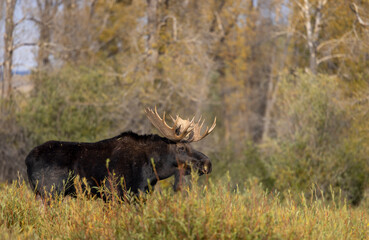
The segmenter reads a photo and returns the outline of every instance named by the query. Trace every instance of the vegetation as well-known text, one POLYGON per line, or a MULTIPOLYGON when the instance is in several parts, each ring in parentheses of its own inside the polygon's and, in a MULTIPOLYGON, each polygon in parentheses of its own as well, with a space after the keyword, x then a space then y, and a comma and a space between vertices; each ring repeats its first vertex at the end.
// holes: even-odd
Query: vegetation
POLYGON ((195 175, 192 189, 187 188, 181 192, 174 194, 166 189, 161 189, 132 203, 122 202, 114 199, 106 203, 100 199, 89 199, 87 195, 79 193, 76 198, 68 198, 63 200, 59 198, 52 200, 47 204, 35 199, 34 194, 25 183, 15 183, 3 186, 1 190, 0 201, 0 212, 1 238, 17 238, 24 239, 28 238, 99 239, 119 239, 123 238, 136 239, 311 239, 366 239, 369 235, 369 213, 366 207, 352 208, 332 193, 333 201, 328 202, 323 198, 315 198, 319 190, 311 187, 311 196, 308 200, 302 193, 297 200, 287 194, 285 200, 281 201, 278 193, 267 193, 257 183, 250 181, 244 189, 232 189, 227 181, 215 182, 210 181, 200 186, 196 184, 195 175))

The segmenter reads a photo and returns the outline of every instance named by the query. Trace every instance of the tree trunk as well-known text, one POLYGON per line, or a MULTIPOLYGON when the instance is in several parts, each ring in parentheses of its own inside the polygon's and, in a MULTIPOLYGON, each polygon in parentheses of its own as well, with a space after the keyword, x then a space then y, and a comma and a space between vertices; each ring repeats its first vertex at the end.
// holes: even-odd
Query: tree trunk
MULTIPOLYGON (((288 48, 290 44, 291 37, 292 37, 291 32, 288 32, 286 41, 284 45, 283 54, 280 60, 275 61, 275 58, 273 57, 271 74, 270 77, 268 85, 268 91, 266 96, 267 98, 266 103, 266 107, 264 117, 263 130, 261 142, 265 142, 265 140, 269 137, 271 125, 272 123, 272 113, 275 103, 277 99, 278 88, 280 79, 280 77, 277 73, 276 79, 277 80, 273 81, 274 75, 273 69, 273 65, 277 64, 278 66, 278 71, 276 72, 282 72, 285 67, 286 60, 288 56, 288 48), (280 63, 275 63, 278 62, 280 63)), ((276 45, 273 45, 273 56, 277 55, 276 54, 276 45)))
POLYGON ((8 100, 11 96, 12 92, 12 70, 13 52, 14 48, 13 43, 13 36, 15 25, 13 19, 16 2, 16 0, 6 0, 5 26, 4 41, 4 53, 3 76, 3 80, 4 78, 3 85, 3 97, 8 100))
POLYGON ((38 68, 40 69, 44 69, 50 66, 49 52, 47 48, 51 40, 51 31, 53 22, 52 20, 56 13, 58 5, 55 0, 44 0, 46 1, 37 0, 37 4, 39 15, 40 22, 37 22, 40 31, 39 44, 38 43, 39 49, 37 58, 38 68))
POLYGON ((316 7, 313 9, 312 5, 310 0, 304 0, 304 4, 299 6, 303 12, 305 24, 306 32, 306 38, 309 51, 309 66, 310 70, 313 74, 317 74, 318 60, 317 53, 318 53, 317 49, 320 31, 321 31, 322 17, 322 10, 327 2, 327 0, 319 0, 316 7), (312 12, 315 15, 311 15, 312 12))
POLYGON ((148 21, 147 26, 148 30, 147 31, 148 34, 147 39, 147 48, 149 56, 149 62, 151 66, 150 66, 152 70, 156 69, 156 67, 158 59, 158 49, 156 45, 157 45, 157 34, 158 18, 157 14, 158 6, 158 0, 147 0, 147 17, 148 21))

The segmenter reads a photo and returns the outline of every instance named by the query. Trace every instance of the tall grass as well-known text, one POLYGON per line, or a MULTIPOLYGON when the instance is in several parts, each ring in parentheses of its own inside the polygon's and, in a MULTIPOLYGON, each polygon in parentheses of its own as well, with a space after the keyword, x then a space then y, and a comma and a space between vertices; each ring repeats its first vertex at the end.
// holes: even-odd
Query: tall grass
POLYGON ((287 198, 282 201, 278 193, 266 193, 257 183, 249 182, 244 189, 235 189, 226 181, 213 183, 210 179, 205 185, 198 185, 195 178, 191 188, 186 187, 182 192, 174 193, 169 189, 158 188, 152 193, 140 198, 133 203, 121 202, 116 199, 106 202, 100 199, 92 199, 79 191, 76 198, 57 198, 50 200, 49 204, 44 204, 36 198, 27 183, 19 182, 2 186, 0 192, 0 239, 7 239, 121 239, 369 239, 369 210, 363 207, 352 208, 340 200, 327 202, 322 198, 318 199, 313 197, 318 193, 312 194, 311 199, 305 199, 304 194, 297 198, 293 197, 293 193, 285 194, 287 198))

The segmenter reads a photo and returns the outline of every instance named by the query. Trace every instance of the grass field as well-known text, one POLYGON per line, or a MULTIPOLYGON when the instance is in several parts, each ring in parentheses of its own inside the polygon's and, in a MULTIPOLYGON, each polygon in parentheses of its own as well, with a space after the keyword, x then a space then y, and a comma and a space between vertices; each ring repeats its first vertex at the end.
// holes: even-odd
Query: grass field
POLYGON ((205 185, 193 184, 191 189, 187 188, 178 193, 174 193, 169 189, 164 189, 158 185, 153 193, 130 204, 121 202, 113 197, 112 201, 106 203, 100 199, 92 199, 84 194, 78 194, 76 198, 55 199, 45 205, 36 198, 26 183, 15 183, 2 186, 0 192, 0 239, 369 239, 369 209, 362 207, 351 208, 342 201, 326 201, 322 199, 315 199, 313 193, 311 199, 306 199, 300 194, 285 193, 283 199, 280 194, 267 193, 258 185, 251 182, 243 189, 235 189, 226 181, 214 183, 210 181, 205 185))

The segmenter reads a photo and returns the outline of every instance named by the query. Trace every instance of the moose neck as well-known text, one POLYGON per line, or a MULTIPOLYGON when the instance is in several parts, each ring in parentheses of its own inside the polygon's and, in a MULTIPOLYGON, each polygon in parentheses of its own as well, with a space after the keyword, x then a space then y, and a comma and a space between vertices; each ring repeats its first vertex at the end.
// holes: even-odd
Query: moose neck
POLYGON ((175 161, 175 152, 173 152, 175 144, 164 138, 162 138, 158 141, 156 141, 147 148, 147 154, 148 160, 153 172, 155 178, 159 177, 159 180, 165 179, 172 176, 176 172, 175 161))

